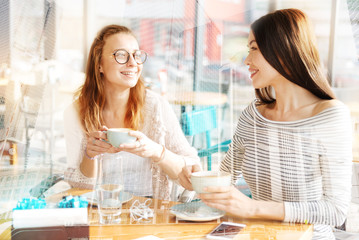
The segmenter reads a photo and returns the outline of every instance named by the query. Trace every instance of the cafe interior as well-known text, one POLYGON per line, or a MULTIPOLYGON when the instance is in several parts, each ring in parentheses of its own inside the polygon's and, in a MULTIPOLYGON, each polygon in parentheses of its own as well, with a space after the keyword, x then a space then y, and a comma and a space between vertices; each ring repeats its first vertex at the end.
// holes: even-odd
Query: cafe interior
MULTIPOLYGON (((146 51, 147 59, 143 66, 142 79, 146 88, 160 95, 168 101, 190 145, 196 149, 203 169, 218 172, 221 161, 225 155, 242 111, 256 98, 248 69, 244 61, 248 54, 247 40, 251 23, 260 17, 277 9, 298 8, 308 15, 312 23, 322 64, 331 86, 338 99, 346 105, 350 111, 353 145, 351 196, 351 201, 345 224, 333 227, 336 239, 359 239, 359 0, 134 0, 0 0, 0 239, 207 239, 211 239, 210 232, 224 222, 234 223, 230 226, 239 230, 225 239, 312 239, 313 225, 305 223, 290 223, 257 219, 239 219, 220 211, 206 209, 194 192, 185 190, 173 179, 170 200, 136 196, 131 187, 121 192, 120 220, 106 222, 101 219, 98 193, 92 189, 73 188, 63 177, 68 164, 64 131, 64 111, 74 100, 74 94, 84 82, 86 62, 93 39, 101 28, 110 24, 117 24, 129 27, 136 36, 140 47, 146 51), (200 124, 190 123, 198 115, 200 124)), ((252 192, 241 177, 234 185, 250 198, 252 192)))

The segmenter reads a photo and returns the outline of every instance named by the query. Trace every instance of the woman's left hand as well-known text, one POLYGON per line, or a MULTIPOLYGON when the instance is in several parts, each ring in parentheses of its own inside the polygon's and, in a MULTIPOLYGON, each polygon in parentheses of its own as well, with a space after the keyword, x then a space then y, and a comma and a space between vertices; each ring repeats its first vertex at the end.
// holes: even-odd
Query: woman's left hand
POLYGON ((130 130, 129 135, 137 138, 137 141, 133 143, 121 144, 117 150, 129 152, 145 158, 150 158, 155 161, 159 161, 160 158, 163 150, 163 146, 155 142, 150 139, 144 134, 142 132, 136 131, 131 131, 130 130))
POLYGON ((250 198, 246 196, 238 190, 233 186, 223 187, 218 187, 212 186, 214 187, 208 187, 204 190, 210 193, 206 193, 198 194, 198 197, 207 205, 219 209, 236 216, 247 218, 253 216, 253 212, 255 201, 250 198))

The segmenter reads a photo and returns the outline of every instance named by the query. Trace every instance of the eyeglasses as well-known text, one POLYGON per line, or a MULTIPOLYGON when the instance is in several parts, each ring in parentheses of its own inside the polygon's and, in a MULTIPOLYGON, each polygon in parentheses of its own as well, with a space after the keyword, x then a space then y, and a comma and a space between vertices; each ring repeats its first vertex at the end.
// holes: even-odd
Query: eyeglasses
MULTIPOLYGON (((125 64, 129 61, 130 57, 130 53, 127 51, 123 49, 119 49, 114 52, 113 55, 117 63, 121 64, 125 64)), ((147 57, 147 53, 145 51, 141 50, 136 50, 131 54, 137 64, 142 64, 146 61, 147 57)))

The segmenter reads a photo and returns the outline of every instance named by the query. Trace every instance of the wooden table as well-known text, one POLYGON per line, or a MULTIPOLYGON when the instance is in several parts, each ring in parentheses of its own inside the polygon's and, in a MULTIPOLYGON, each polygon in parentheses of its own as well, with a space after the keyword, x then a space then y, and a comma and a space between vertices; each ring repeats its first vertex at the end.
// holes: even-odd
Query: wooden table
POLYGON ((169 93, 166 95, 166 99, 172 104, 181 105, 181 113, 185 112, 186 105, 187 106, 218 106, 223 104, 227 102, 227 95, 222 93, 216 92, 204 92, 191 91, 187 92, 183 92, 169 93))
MULTIPOLYGON (((146 236, 153 235, 162 239, 171 239, 175 240, 186 239, 205 239, 205 236, 221 222, 226 221, 237 222, 246 224, 248 226, 234 239, 257 240, 281 239, 286 240, 302 240, 311 239, 313 229, 312 225, 304 224, 292 224, 275 221, 253 220, 235 218, 230 216, 225 216, 217 220, 205 222, 192 222, 179 220, 170 212, 169 207, 179 203, 174 202, 157 200, 153 199, 151 206, 155 211, 155 217, 148 223, 139 223, 131 221, 129 212, 129 208, 136 199, 144 203, 145 198, 137 197, 133 197, 130 201, 124 204, 121 216, 121 223, 116 225, 102 225, 98 223, 97 207, 89 207, 89 231, 90 239, 119 239, 123 240, 130 239, 134 239, 146 236)), ((72 189, 64 193, 67 195, 79 195, 87 192, 90 190, 72 189)), ((56 201, 61 198, 64 194, 58 194, 46 200, 56 201)))
MULTIPOLYGON (((171 214, 169 208, 178 203, 153 199, 151 206, 155 211, 155 216, 150 223, 140 223, 132 222, 130 218, 129 209, 133 202, 137 200, 144 202, 145 198, 135 197, 131 200, 123 205, 122 223, 118 225, 99 225, 98 218, 97 208, 89 208, 90 230, 90 237, 96 239, 132 239, 152 235, 165 239, 204 239, 206 235, 222 221, 230 221, 243 223, 247 225, 241 235, 244 236, 235 239, 255 239, 259 240, 264 239, 289 239, 293 240, 298 239, 311 239, 313 229, 312 225, 300 224, 292 224, 274 221, 253 220, 233 218, 229 216, 225 216, 220 219, 207 222, 197 222, 181 221, 171 214)), ((89 190, 72 189, 66 194, 83 194, 89 190)))

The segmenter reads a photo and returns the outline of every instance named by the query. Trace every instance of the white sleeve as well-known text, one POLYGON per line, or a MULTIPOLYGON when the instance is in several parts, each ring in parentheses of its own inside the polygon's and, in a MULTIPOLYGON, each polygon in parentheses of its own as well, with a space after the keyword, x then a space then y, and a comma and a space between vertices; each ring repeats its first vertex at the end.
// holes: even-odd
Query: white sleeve
POLYGON ((82 153, 80 152, 82 147, 82 141, 84 136, 78 114, 73 104, 65 110, 64 115, 64 132, 66 144, 67 158, 67 166, 71 168, 78 168, 80 164, 82 153))
POLYGON ((65 180, 69 182, 73 187, 86 188, 92 189, 94 182, 94 178, 89 178, 83 175, 80 170, 80 164, 82 160, 85 147, 85 135, 82 128, 78 113, 73 103, 65 110, 64 115, 64 132, 66 144, 67 160, 67 168, 65 172, 65 180))

